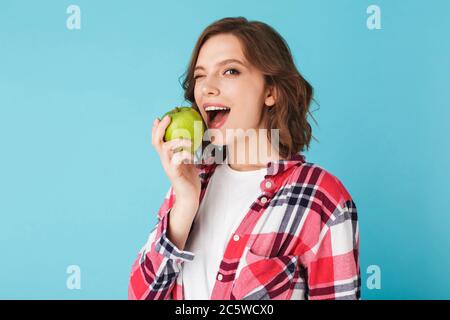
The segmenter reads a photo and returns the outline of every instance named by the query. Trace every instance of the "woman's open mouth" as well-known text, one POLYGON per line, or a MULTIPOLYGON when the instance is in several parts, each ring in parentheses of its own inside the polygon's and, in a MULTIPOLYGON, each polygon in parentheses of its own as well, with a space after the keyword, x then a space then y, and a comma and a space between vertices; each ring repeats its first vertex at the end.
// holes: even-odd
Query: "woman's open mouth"
POLYGON ((230 113, 230 108, 226 107, 209 106, 205 108, 205 110, 207 114, 207 122, 208 128, 215 129, 217 129, 221 127, 226 121, 230 113))

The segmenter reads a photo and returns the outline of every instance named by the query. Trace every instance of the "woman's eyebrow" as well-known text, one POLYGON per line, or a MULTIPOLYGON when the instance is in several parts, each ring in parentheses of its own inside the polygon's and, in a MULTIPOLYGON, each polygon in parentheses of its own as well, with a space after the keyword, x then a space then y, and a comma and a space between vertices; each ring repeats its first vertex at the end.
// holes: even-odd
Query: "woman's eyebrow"
MULTIPOLYGON (((215 64, 218 66, 222 66, 231 63, 236 63, 240 64, 245 67, 246 67, 246 64, 237 59, 227 59, 215 64)), ((194 70, 194 71, 200 69, 204 70, 206 69, 202 66, 196 66, 194 70)))

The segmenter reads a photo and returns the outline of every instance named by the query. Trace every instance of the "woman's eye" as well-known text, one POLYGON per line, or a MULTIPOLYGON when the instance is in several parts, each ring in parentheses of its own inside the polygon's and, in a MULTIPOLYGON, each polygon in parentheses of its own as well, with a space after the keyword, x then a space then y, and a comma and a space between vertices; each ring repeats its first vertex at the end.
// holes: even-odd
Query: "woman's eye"
POLYGON ((225 71, 225 75, 228 71, 232 71, 235 72, 234 75, 238 75, 240 72, 238 70, 231 68, 233 69, 228 69, 225 71))
MULTIPOLYGON (((226 74, 228 72, 232 72, 231 75, 237 75, 241 73, 236 69, 230 68, 232 69, 227 69, 224 74, 226 74)), ((202 75, 196 75, 192 78, 195 80, 197 80, 199 78, 204 76, 202 75)))

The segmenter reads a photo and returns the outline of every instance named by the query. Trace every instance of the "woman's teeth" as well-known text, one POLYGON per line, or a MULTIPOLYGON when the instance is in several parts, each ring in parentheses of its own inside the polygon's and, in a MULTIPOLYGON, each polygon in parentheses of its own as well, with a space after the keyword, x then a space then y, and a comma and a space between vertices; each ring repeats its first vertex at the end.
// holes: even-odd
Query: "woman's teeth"
POLYGON ((227 107, 221 107, 213 106, 209 106, 205 108, 205 111, 209 112, 207 111, 220 110, 229 110, 229 108, 227 107))

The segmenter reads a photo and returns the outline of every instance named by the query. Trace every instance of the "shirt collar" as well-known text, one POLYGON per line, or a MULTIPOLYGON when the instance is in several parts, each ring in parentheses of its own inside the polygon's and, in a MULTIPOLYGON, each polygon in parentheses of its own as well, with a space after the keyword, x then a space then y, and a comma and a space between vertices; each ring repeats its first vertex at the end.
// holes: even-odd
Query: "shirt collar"
POLYGON ((304 163, 305 161, 305 156, 301 154, 294 154, 289 157, 290 158, 274 161, 272 161, 267 164, 267 175, 276 175, 285 171, 296 165, 300 165, 304 163))

